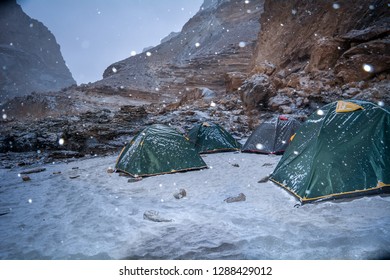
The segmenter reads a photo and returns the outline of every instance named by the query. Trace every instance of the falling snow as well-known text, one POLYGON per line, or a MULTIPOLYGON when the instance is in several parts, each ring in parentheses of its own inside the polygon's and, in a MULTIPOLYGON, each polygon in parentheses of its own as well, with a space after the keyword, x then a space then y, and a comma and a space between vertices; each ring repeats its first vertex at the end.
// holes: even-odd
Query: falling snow
POLYGON ((263 150, 264 146, 264 145, 259 143, 257 144, 256 145, 256 149, 261 150, 263 150))
POLYGON ((340 9, 340 4, 336 3, 335 3, 332 5, 333 9, 337 9, 335 10, 340 9))
POLYGON ((368 64, 363 64, 363 70, 367 72, 371 72, 370 73, 374 71, 374 67, 372 65, 368 64))

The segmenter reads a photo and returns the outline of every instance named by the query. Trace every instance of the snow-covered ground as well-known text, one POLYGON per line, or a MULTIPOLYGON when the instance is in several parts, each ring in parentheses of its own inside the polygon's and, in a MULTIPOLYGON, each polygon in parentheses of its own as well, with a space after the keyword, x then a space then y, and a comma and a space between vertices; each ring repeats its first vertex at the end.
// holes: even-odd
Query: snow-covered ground
POLYGON ((203 157, 210 169, 149 177, 137 182, 128 182, 128 178, 120 176, 116 173, 108 173, 107 169, 115 166, 116 156, 103 157, 39 166, 47 169, 43 172, 30 174, 31 181, 24 182, 18 175, 25 168, 0 169, 0 259, 254 259, 366 259, 387 258, 390 254, 390 196, 370 196, 347 201, 325 202, 295 207, 298 202, 294 197, 283 189, 270 182, 258 183, 260 179, 272 172, 281 156, 238 153, 216 153, 203 157), (159 212, 160 217, 172 222, 154 222, 143 218, 144 213, 151 210, 159 212), (229 197, 234 197, 242 192, 246 197, 245 201, 230 203, 223 201, 229 197), (187 195, 179 200, 173 196, 181 189, 185 189, 187 195))

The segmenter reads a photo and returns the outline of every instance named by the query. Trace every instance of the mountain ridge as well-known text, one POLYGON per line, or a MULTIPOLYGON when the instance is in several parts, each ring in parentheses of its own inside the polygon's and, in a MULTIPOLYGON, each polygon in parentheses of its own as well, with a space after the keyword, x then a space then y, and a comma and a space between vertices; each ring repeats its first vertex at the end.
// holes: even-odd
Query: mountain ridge
POLYGON ((252 1, 248 3, 235 1, 206 1, 201 7, 200 11, 185 24, 180 33, 148 51, 112 64, 103 72, 103 79, 93 84, 97 86, 126 87, 130 89, 153 93, 164 92, 177 97, 179 92, 184 93, 187 88, 198 87, 206 87, 224 93, 224 76, 226 72, 241 70, 247 70, 252 54, 259 29, 258 19, 262 11, 263 1, 252 1))
POLYGON ((30 18, 15 1, 0 2, 0 96, 3 101, 14 97, 27 95, 34 91, 55 91, 76 84, 63 58, 58 44, 54 36, 45 25, 37 20, 30 18))

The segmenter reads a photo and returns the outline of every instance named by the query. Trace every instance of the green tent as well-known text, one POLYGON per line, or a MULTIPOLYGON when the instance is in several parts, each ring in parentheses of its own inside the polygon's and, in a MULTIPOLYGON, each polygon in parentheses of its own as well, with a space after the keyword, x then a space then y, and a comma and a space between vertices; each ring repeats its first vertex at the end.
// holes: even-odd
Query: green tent
POLYGON ((321 200, 360 195, 388 192, 390 185, 390 110, 369 102, 353 100, 349 101, 340 101, 329 104, 312 114, 306 122, 300 127, 269 179, 278 184, 297 196, 302 203, 321 200))
POLYGON ((195 148, 198 153, 207 153, 227 151, 239 151, 241 146, 238 142, 233 136, 220 126, 216 124, 208 122, 203 122, 202 124, 198 124, 191 128, 188 134, 190 140, 194 145, 195 148))
POLYGON ((241 150, 243 152, 259 153, 272 154, 283 154, 290 142, 291 137, 295 134, 295 131, 300 127, 300 122, 292 117, 284 116, 277 116, 264 121, 255 129, 243 146, 241 150))
POLYGON ((206 168, 206 164, 193 147, 192 143, 180 133, 173 128, 163 125, 156 124, 146 128, 135 136, 130 143, 125 146, 119 156, 116 165, 116 170, 124 172, 136 177, 139 176, 147 176, 170 173, 181 171, 192 170, 206 168))

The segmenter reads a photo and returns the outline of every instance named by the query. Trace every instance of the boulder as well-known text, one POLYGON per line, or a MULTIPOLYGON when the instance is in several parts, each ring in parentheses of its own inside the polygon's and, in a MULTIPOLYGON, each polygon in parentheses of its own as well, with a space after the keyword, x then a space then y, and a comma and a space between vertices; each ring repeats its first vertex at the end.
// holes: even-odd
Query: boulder
POLYGON ((262 74, 255 74, 244 82, 239 91, 241 99, 245 107, 250 110, 256 108, 267 108, 268 99, 275 95, 275 89, 268 75, 262 74))
POLYGON ((29 132, 21 135, 17 135, 15 138, 14 145, 16 148, 17 146, 16 151, 20 152, 25 150, 32 151, 37 150, 37 134, 34 132, 29 132))
POLYGON ((284 95, 279 94, 269 99, 268 104, 268 106, 271 110, 276 111, 285 111, 280 107, 284 106, 286 106, 288 107, 291 105, 292 101, 289 97, 284 95))
POLYGON ((270 76, 273 74, 276 69, 276 66, 272 63, 268 61, 266 61, 256 64, 252 70, 252 74, 264 74, 270 76))
POLYGON ((377 74, 390 70, 390 39, 380 39, 360 44, 350 49, 344 53, 338 61, 335 67, 335 71, 338 78, 347 83, 357 81, 366 80, 377 74))
POLYGON ((333 68, 342 54, 347 48, 347 43, 343 40, 335 38, 329 37, 323 37, 318 39, 316 44, 314 46, 310 56, 310 60, 308 65, 305 70, 311 72, 321 70, 328 70, 331 68, 333 68))
POLYGON ((231 93, 229 92, 234 92, 238 90, 246 79, 247 79, 248 75, 244 73, 240 72, 230 72, 225 74, 225 78, 226 92, 231 93))
POLYGON ((386 18, 381 20, 366 28, 358 30, 354 29, 350 31, 345 34, 340 36, 341 39, 352 42, 365 42, 376 39, 382 37, 388 36, 390 33, 390 18, 386 18))
POLYGON ((179 102, 179 105, 182 105, 191 102, 199 100, 208 102, 216 97, 216 93, 213 91, 207 88, 203 87, 194 87, 196 88, 188 89, 186 92, 179 102))

